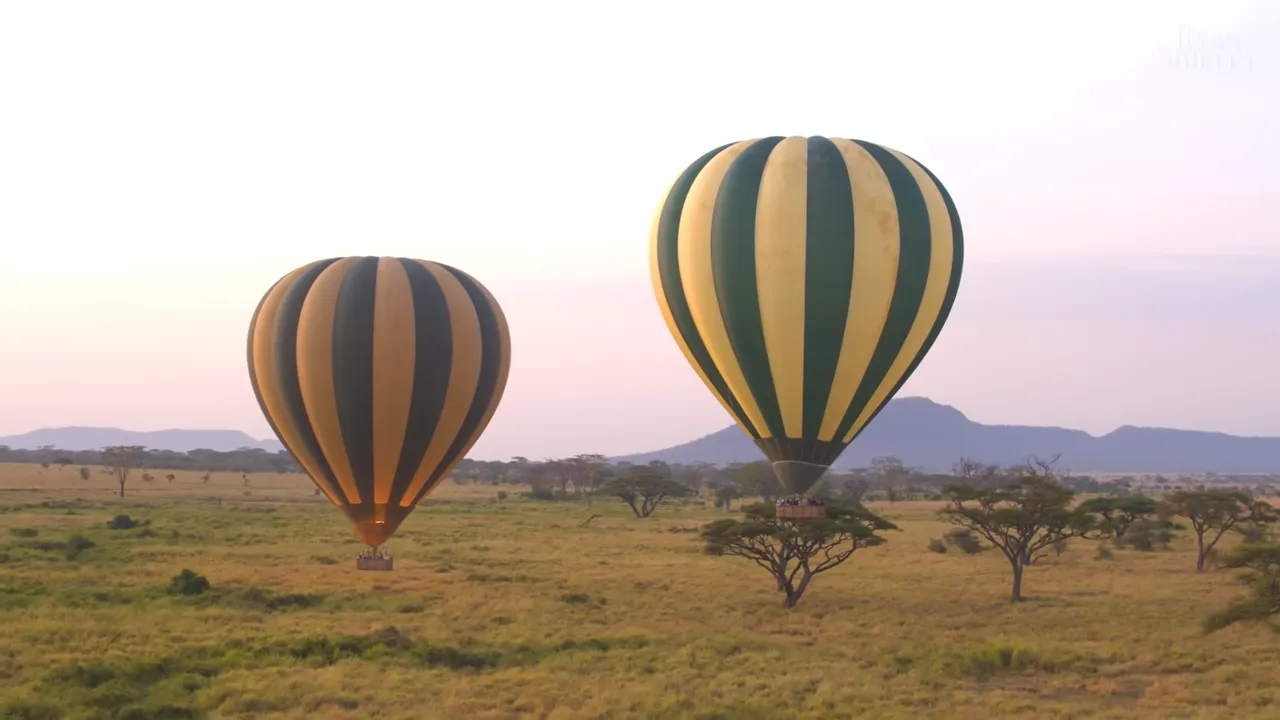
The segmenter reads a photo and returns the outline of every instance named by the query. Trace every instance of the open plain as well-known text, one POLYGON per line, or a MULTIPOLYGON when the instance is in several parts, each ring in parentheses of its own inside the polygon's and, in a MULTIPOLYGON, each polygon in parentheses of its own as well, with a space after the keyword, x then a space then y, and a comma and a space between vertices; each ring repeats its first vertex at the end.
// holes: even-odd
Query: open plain
POLYGON ((884 546, 858 551, 848 563, 817 578, 797 609, 786 611, 767 574, 743 559, 705 555, 695 528, 726 514, 704 499, 661 507, 652 518, 638 519, 617 499, 541 502, 523 497, 526 488, 444 484, 418 508, 388 545, 397 567, 390 573, 357 572, 352 565, 361 546, 341 514, 302 475, 259 475, 175 473, 174 478, 130 479, 124 499, 109 478, 34 465, 0 465, 0 716, 7 718, 609 718, 1001 718, 1280 718, 1280 643, 1268 629, 1245 623, 1205 636, 1201 621, 1244 592, 1227 570, 1196 574, 1192 540, 1183 534, 1169 551, 1118 550, 1100 559, 1096 542, 1078 540, 1027 570, 1025 603, 1008 603, 1009 567, 998 554, 930 553, 927 543, 947 530, 932 502, 871 503, 898 526, 884 546), (207 592, 175 593, 173 579, 185 569, 208 579, 207 592), (139 523, 130 529, 109 529, 108 522, 121 513, 139 523))

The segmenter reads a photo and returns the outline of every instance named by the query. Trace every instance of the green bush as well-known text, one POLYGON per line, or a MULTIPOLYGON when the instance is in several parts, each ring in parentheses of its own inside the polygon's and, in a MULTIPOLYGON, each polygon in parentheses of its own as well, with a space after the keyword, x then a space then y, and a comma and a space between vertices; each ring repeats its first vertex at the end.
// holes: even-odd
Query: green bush
POLYGON ((119 514, 106 523, 109 530, 126 530, 134 528, 138 523, 126 514, 119 514))
POLYGON ((194 572, 189 569, 184 569, 172 578, 169 590, 172 593, 186 596, 199 595, 204 593, 210 589, 210 583, 205 577, 194 572))

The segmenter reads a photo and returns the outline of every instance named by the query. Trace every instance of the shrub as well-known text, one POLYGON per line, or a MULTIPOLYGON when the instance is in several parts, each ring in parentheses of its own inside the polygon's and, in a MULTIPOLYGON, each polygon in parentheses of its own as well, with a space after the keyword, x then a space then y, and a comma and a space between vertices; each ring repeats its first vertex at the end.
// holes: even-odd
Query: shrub
POLYGON ((1158 522, 1145 521, 1134 523, 1124 537, 1116 540, 1117 546, 1148 552, 1169 547, 1174 538, 1173 528, 1158 522))
POLYGON ((1240 535, 1244 543, 1251 544, 1258 544, 1266 542, 1269 536, 1269 530, 1265 525, 1254 523, 1245 523, 1237 525, 1234 529, 1240 535))
POLYGON ((203 594, 211 588, 209 581, 203 576, 184 568, 180 573, 172 578, 169 590, 172 593, 187 596, 203 594))
POLYGON ((68 539, 66 546, 66 556, 68 560, 73 560, 81 553, 96 546, 96 543, 80 535, 74 535, 68 539))
POLYGON ((985 549, 980 538, 971 530, 963 528, 958 528, 948 532, 944 537, 946 544, 959 549, 968 554, 976 554, 981 552, 985 549))
POLYGON ((11 535, 21 538, 29 538, 38 536, 39 532, 37 528, 28 528, 25 527, 21 528, 11 528, 10 531, 11 535))
POLYGON ((945 554, 947 551, 947 545, 943 540, 935 538, 930 540, 928 546, 928 551, 940 554, 945 554))
POLYGON ((107 522, 108 529, 117 530, 126 530, 134 528, 138 523, 126 514, 119 514, 107 522))

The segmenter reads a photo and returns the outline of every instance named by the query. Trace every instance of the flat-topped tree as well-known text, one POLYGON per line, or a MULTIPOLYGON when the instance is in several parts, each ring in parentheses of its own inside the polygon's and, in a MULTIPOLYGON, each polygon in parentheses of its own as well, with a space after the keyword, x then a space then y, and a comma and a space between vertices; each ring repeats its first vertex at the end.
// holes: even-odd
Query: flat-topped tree
POLYGON ((647 518, 666 498, 685 497, 694 494, 691 489, 675 481, 656 474, 644 473, 616 479, 602 485, 597 492, 618 497, 624 501, 639 518, 647 518))
POLYGON ((1280 513, 1269 503, 1255 499, 1246 493, 1233 490, 1214 489, 1197 491, 1178 490, 1165 498, 1163 512, 1168 516, 1176 515, 1188 518, 1197 539, 1197 572, 1202 572, 1205 568, 1209 555, 1222 537, 1233 528, 1247 524, 1265 524, 1280 521, 1280 513))
POLYGON ((1280 544, 1270 543, 1240 545, 1228 555, 1223 564, 1226 568, 1247 570, 1238 579, 1252 590, 1248 595, 1235 601, 1221 612, 1210 617, 1205 623, 1205 631, 1212 632, 1239 622, 1254 622, 1267 624, 1274 632, 1280 633, 1280 626, 1272 620, 1280 615, 1280 544))
POLYGON ((759 503, 743 508, 744 519, 727 519, 715 521, 703 527, 700 536, 708 554, 737 556, 748 559, 769 572, 784 597, 784 608, 795 608, 815 576, 840 566, 858 549, 880 545, 886 541, 877 532, 897 528, 891 522, 856 504, 831 503, 823 506, 826 516, 793 521, 776 517, 776 505, 769 503, 759 503))
POLYGON ((110 446, 102 448, 101 455, 101 461, 106 471, 116 479, 119 485, 119 496, 124 498, 126 482, 132 470, 138 467, 147 455, 145 446, 110 446))
POLYGON ((1085 501, 1078 506, 1080 512, 1094 514, 1100 517, 1099 530, 1122 542, 1130 528, 1137 523, 1147 522, 1159 512, 1159 503, 1153 498, 1141 495, 1120 495, 1097 497, 1085 501))
POLYGON ((942 493, 950 506, 939 512, 943 519, 977 534, 1001 551, 1010 564, 1012 573, 1011 602, 1019 602, 1023 599, 1022 584, 1025 569, 1052 550, 1054 545, 1072 537, 1083 537, 1096 530, 1096 520, 1090 515, 1070 508, 1075 492, 1059 482, 1051 468, 1053 461, 1036 460, 1010 469, 1002 480, 987 479, 980 485, 953 483, 944 486, 942 493))

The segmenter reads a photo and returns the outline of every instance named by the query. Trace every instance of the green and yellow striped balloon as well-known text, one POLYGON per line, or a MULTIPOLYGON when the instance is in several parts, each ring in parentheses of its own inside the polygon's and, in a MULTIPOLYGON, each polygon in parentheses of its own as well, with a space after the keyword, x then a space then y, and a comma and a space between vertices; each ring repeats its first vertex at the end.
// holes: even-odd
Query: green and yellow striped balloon
POLYGON ((718 147, 696 160, 675 181, 657 210, 651 233, 651 270, 659 306, 678 345, 704 382, 771 461, 782 485, 791 492, 805 493, 903 385, 935 341, 954 303, 962 271, 963 243, 959 215, 948 193, 929 169, 900 152, 859 140, 792 136, 747 140, 718 147))

